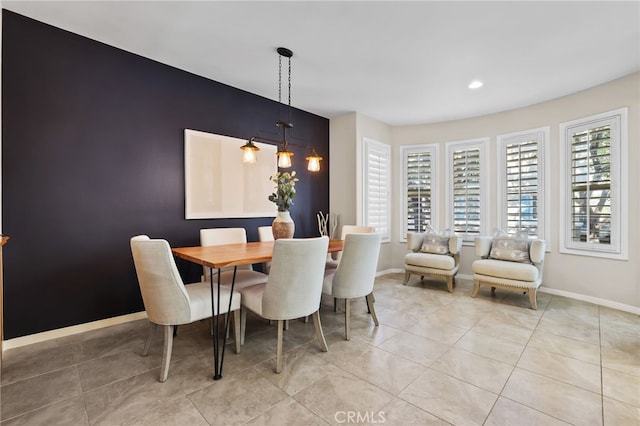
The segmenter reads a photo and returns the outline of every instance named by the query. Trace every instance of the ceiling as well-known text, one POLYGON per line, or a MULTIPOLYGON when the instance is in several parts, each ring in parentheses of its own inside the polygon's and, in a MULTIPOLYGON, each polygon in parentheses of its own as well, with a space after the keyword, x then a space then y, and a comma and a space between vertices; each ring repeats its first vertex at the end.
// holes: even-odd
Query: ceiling
POLYGON ((640 1, 458 2, 413 1, 409 2, 353 1, 286 2, 208 1, 186 2, 158 1, 129 2, 125 1, 20 2, 3 0, 2 7, 78 34, 271 99, 278 100, 278 45, 292 49, 292 106, 329 118, 356 111, 391 125, 423 124, 471 117, 522 107, 576 92, 640 70, 640 1), (475 91, 466 87, 474 79, 481 79, 485 86, 475 91))

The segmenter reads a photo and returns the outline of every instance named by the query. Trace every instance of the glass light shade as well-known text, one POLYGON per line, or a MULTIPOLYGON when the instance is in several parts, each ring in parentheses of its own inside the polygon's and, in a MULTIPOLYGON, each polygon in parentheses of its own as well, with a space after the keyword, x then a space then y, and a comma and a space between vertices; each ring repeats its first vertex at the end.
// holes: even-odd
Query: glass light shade
POLYGON ((279 151, 277 152, 278 160, 278 167, 281 168, 290 168, 292 165, 291 156, 292 158, 293 154, 291 151, 283 150, 285 151, 279 151))
POLYGON ((251 149, 247 149, 243 150, 243 163, 246 163, 251 164, 256 163, 257 159, 257 156, 255 150, 251 149))
POLYGON ((323 158, 319 156, 314 151, 312 155, 311 155, 305 158, 308 162, 308 166, 307 168, 309 171, 316 172, 320 171, 320 162, 323 158))

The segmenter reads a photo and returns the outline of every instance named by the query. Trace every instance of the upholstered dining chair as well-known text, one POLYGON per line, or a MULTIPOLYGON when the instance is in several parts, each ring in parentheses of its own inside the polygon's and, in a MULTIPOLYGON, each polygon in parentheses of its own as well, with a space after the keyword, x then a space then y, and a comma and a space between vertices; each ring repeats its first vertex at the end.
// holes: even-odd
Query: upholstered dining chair
MULTIPOLYGON (((243 228, 208 228, 200 230, 200 240, 201 246, 209 246, 238 243, 247 243, 246 230, 243 228)), ((237 267, 234 289, 239 290, 244 287, 264 283, 267 281, 267 275, 263 273, 253 270, 252 265, 241 265, 237 267)), ((220 281, 222 285, 230 286, 233 279, 233 267, 221 269, 220 281)), ((202 281, 209 282, 210 272, 210 268, 203 266, 203 272, 202 281)), ((214 280, 217 279, 218 270, 214 270, 214 280)))
POLYGON ((341 260, 336 269, 326 269, 323 285, 323 293, 334 296, 334 298, 345 299, 345 339, 350 341, 350 300, 364 296, 370 313, 376 326, 379 325, 374 306, 373 288, 380 248, 381 236, 378 232, 367 234, 349 234, 345 236, 345 242, 341 260))
MULTIPOLYGON (((350 234, 359 233, 371 233, 375 232, 375 227, 370 226, 343 225, 341 232, 341 240, 345 239, 346 235, 350 234)), ((331 254, 332 259, 326 262, 326 269, 336 269, 340 261, 342 255, 342 251, 331 254)))
MULTIPOLYGON (((130 244, 137 276, 146 312, 150 323, 148 336, 143 351, 143 356, 147 356, 158 324, 164 328, 164 340, 163 357, 159 379, 162 383, 167 380, 172 352, 174 327, 212 317, 211 288, 205 283, 184 284, 179 274, 168 241, 161 239, 151 239, 144 234, 131 238, 130 244)), ((233 313, 235 344, 235 352, 240 353, 240 293, 234 291, 231 308, 233 313)), ((220 311, 214 314, 226 313, 229 306, 230 289, 221 286, 220 293, 214 288, 216 298, 220 297, 220 311)))
MULTIPOLYGON (((273 241, 274 239, 272 230, 272 226, 259 226, 258 229, 258 237, 259 241, 273 241)), ((270 269, 270 262, 264 262, 263 265, 263 272, 268 274, 270 269)))
POLYGON ((329 241, 327 236, 322 237, 301 239, 279 239, 275 241, 270 273, 267 283, 246 287, 241 290, 243 308, 241 312, 241 342, 244 343, 247 309, 266 319, 277 321, 277 344, 275 373, 281 373, 283 363, 283 334, 285 321, 312 315, 317 339, 323 351, 328 350, 321 326, 319 313, 325 261, 329 241))

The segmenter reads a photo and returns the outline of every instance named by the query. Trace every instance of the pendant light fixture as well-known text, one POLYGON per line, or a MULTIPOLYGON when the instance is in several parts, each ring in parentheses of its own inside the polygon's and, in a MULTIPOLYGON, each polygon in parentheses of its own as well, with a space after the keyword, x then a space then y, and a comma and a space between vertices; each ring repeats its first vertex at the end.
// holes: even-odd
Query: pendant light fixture
POLYGON ((282 129, 282 140, 278 141, 257 136, 251 137, 246 144, 241 147, 243 151, 243 163, 255 163, 257 160, 257 152, 260 149, 252 142, 257 141, 271 142, 280 144, 277 151, 277 163, 279 168, 290 168, 292 165, 292 158, 295 154, 287 148, 288 145, 302 147, 309 149, 313 152, 305 159, 308 161, 308 170, 314 172, 320 171, 320 162, 323 158, 318 155, 313 147, 296 145, 288 142, 286 138, 287 129, 293 128, 291 121, 291 58, 294 54, 290 49, 278 46, 277 51, 279 55, 278 86, 278 103, 282 108, 282 58, 288 58, 288 90, 287 121, 278 120, 275 125, 282 129))

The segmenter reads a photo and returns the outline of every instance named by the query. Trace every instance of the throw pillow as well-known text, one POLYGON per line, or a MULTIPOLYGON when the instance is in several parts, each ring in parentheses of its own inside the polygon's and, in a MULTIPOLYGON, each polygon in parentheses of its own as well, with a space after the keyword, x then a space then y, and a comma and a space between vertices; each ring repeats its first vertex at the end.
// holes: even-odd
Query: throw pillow
POLYGON ((438 254, 445 255, 449 254, 449 245, 450 233, 448 229, 439 234, 431 225, 428 225, 426 232, 423 238, 423 243, 420 251, 426 253, 438 254))
POLYGON ((529 240, 526 234, 519 233, 514 236, 512 236, 500 231, 494 234, 489 258, 524 263, 531 263, 529 255, 529 240))

